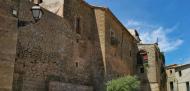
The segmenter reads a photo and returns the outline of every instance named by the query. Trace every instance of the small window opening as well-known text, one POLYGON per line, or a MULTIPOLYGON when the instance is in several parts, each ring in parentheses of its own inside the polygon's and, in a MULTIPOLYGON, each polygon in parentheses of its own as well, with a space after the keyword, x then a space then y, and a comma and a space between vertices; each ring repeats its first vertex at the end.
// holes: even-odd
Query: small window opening
POLYGON ((142 68, 144 67, 140 68, 140 72, 143 73, 144 73, 144 68, 142 68))
POLYGON ((78 16, 76 19, 76 33, 81 34, 80 23, 80 18, 78 16))
POLYGON ((182 76, 182 72, 180 70, 179 72, 179 76, 181 77, 182 76))
POLYGON ((174 89, 173 82, 170 82, 170 91, 174 91, 174 89))
POLYGON ((172 74, 172 70, 170 70, 170 74, 172 74))
POLYGON ((78 62, 76 62, 75 65, 77 68, 79 66, 78 62))
POLYGON ((186 82, 186 91, 190 91, 189 82, 186 82))

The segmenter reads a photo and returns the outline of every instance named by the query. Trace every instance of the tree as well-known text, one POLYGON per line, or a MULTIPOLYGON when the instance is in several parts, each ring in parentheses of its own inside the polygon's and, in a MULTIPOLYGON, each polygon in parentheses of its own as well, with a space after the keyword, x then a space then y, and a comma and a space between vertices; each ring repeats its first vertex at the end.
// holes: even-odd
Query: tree
POLYGON ((132 76, 125 76, 127 77, 123 77, 109 81, 106 83, 107 87, 107 91, 136 91, 139 87, 140 83, 137 79, 135 75, 134 77, 132 76))

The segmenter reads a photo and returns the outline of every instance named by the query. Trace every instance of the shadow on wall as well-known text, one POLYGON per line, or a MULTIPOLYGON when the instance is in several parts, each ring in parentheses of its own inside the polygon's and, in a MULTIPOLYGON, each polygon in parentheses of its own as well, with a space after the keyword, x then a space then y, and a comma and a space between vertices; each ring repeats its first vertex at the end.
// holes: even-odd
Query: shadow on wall
MULTIPOLYGON (((141 81, 140 86, 140 90, 138 91, 151 91, 151 89, 150 82, 149 82, 147 74, 149 73, 145 72, 144 73, 140 73, 138 76, 140 81, 141 81)), ((142 69, 141 68, 141 70, 142 70, 142 69)))

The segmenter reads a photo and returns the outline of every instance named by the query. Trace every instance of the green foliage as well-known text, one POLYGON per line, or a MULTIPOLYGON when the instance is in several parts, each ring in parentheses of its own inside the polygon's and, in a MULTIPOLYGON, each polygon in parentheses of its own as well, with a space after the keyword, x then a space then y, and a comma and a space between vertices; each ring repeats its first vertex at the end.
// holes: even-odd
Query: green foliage
POLYGON ((107 85, 107 91, 136 91, 139 87, 140 83, 137 79, 136 77, 128 76, 124 77, 123 77, 109 81, 108 81, 106 85, 107 85))

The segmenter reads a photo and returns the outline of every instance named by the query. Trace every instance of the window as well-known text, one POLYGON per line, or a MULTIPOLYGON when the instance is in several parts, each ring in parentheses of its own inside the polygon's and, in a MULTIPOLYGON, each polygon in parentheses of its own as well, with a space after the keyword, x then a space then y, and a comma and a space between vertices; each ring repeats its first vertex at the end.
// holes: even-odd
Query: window
POLYGON ((143 54, 143 58, 144 60, 148 60, 148 55, 147 54, 143 54))
POLYGON ((179 75, 181 78, 182 75, 181 71, 179 71, 179 75))
POLYGON ((119 44, 119 40, 117 38, 113 29, 110 29, 110 41, 111 45, 116 46, 119 44))
POLYGON ((78 63, 77 61, 75 64, 75 65, 77 68, 79 64, 78 63))
POLYGON ((170 82, 170 91, 174 91, 174 89, 173 82, 170 82))
POLYGON ((140 55, 142 56, 143 62, 144 63, 148 63, 148 55, 146 51, 144 50, 140 50, 140 55))
POLYGON ((116 36, 115 35, 115 34, 113 29, 110 29, 110 36, 111 38, 116 36))
POLYGON ((189 82, 186 82, 186 91, 190 91, 189 82))
POLYGON ((172 70, 170 70, 170 74, 172 74, 172 70))
POLYGON ((140 72, 143 73, 144 73, 144 68, 142 68, 144 67, 140 68, 140 72))
POLYGON ((76 33, 81 34, 80 23, 81 22, 79 17, 77 17, 75 23, 76 33))

